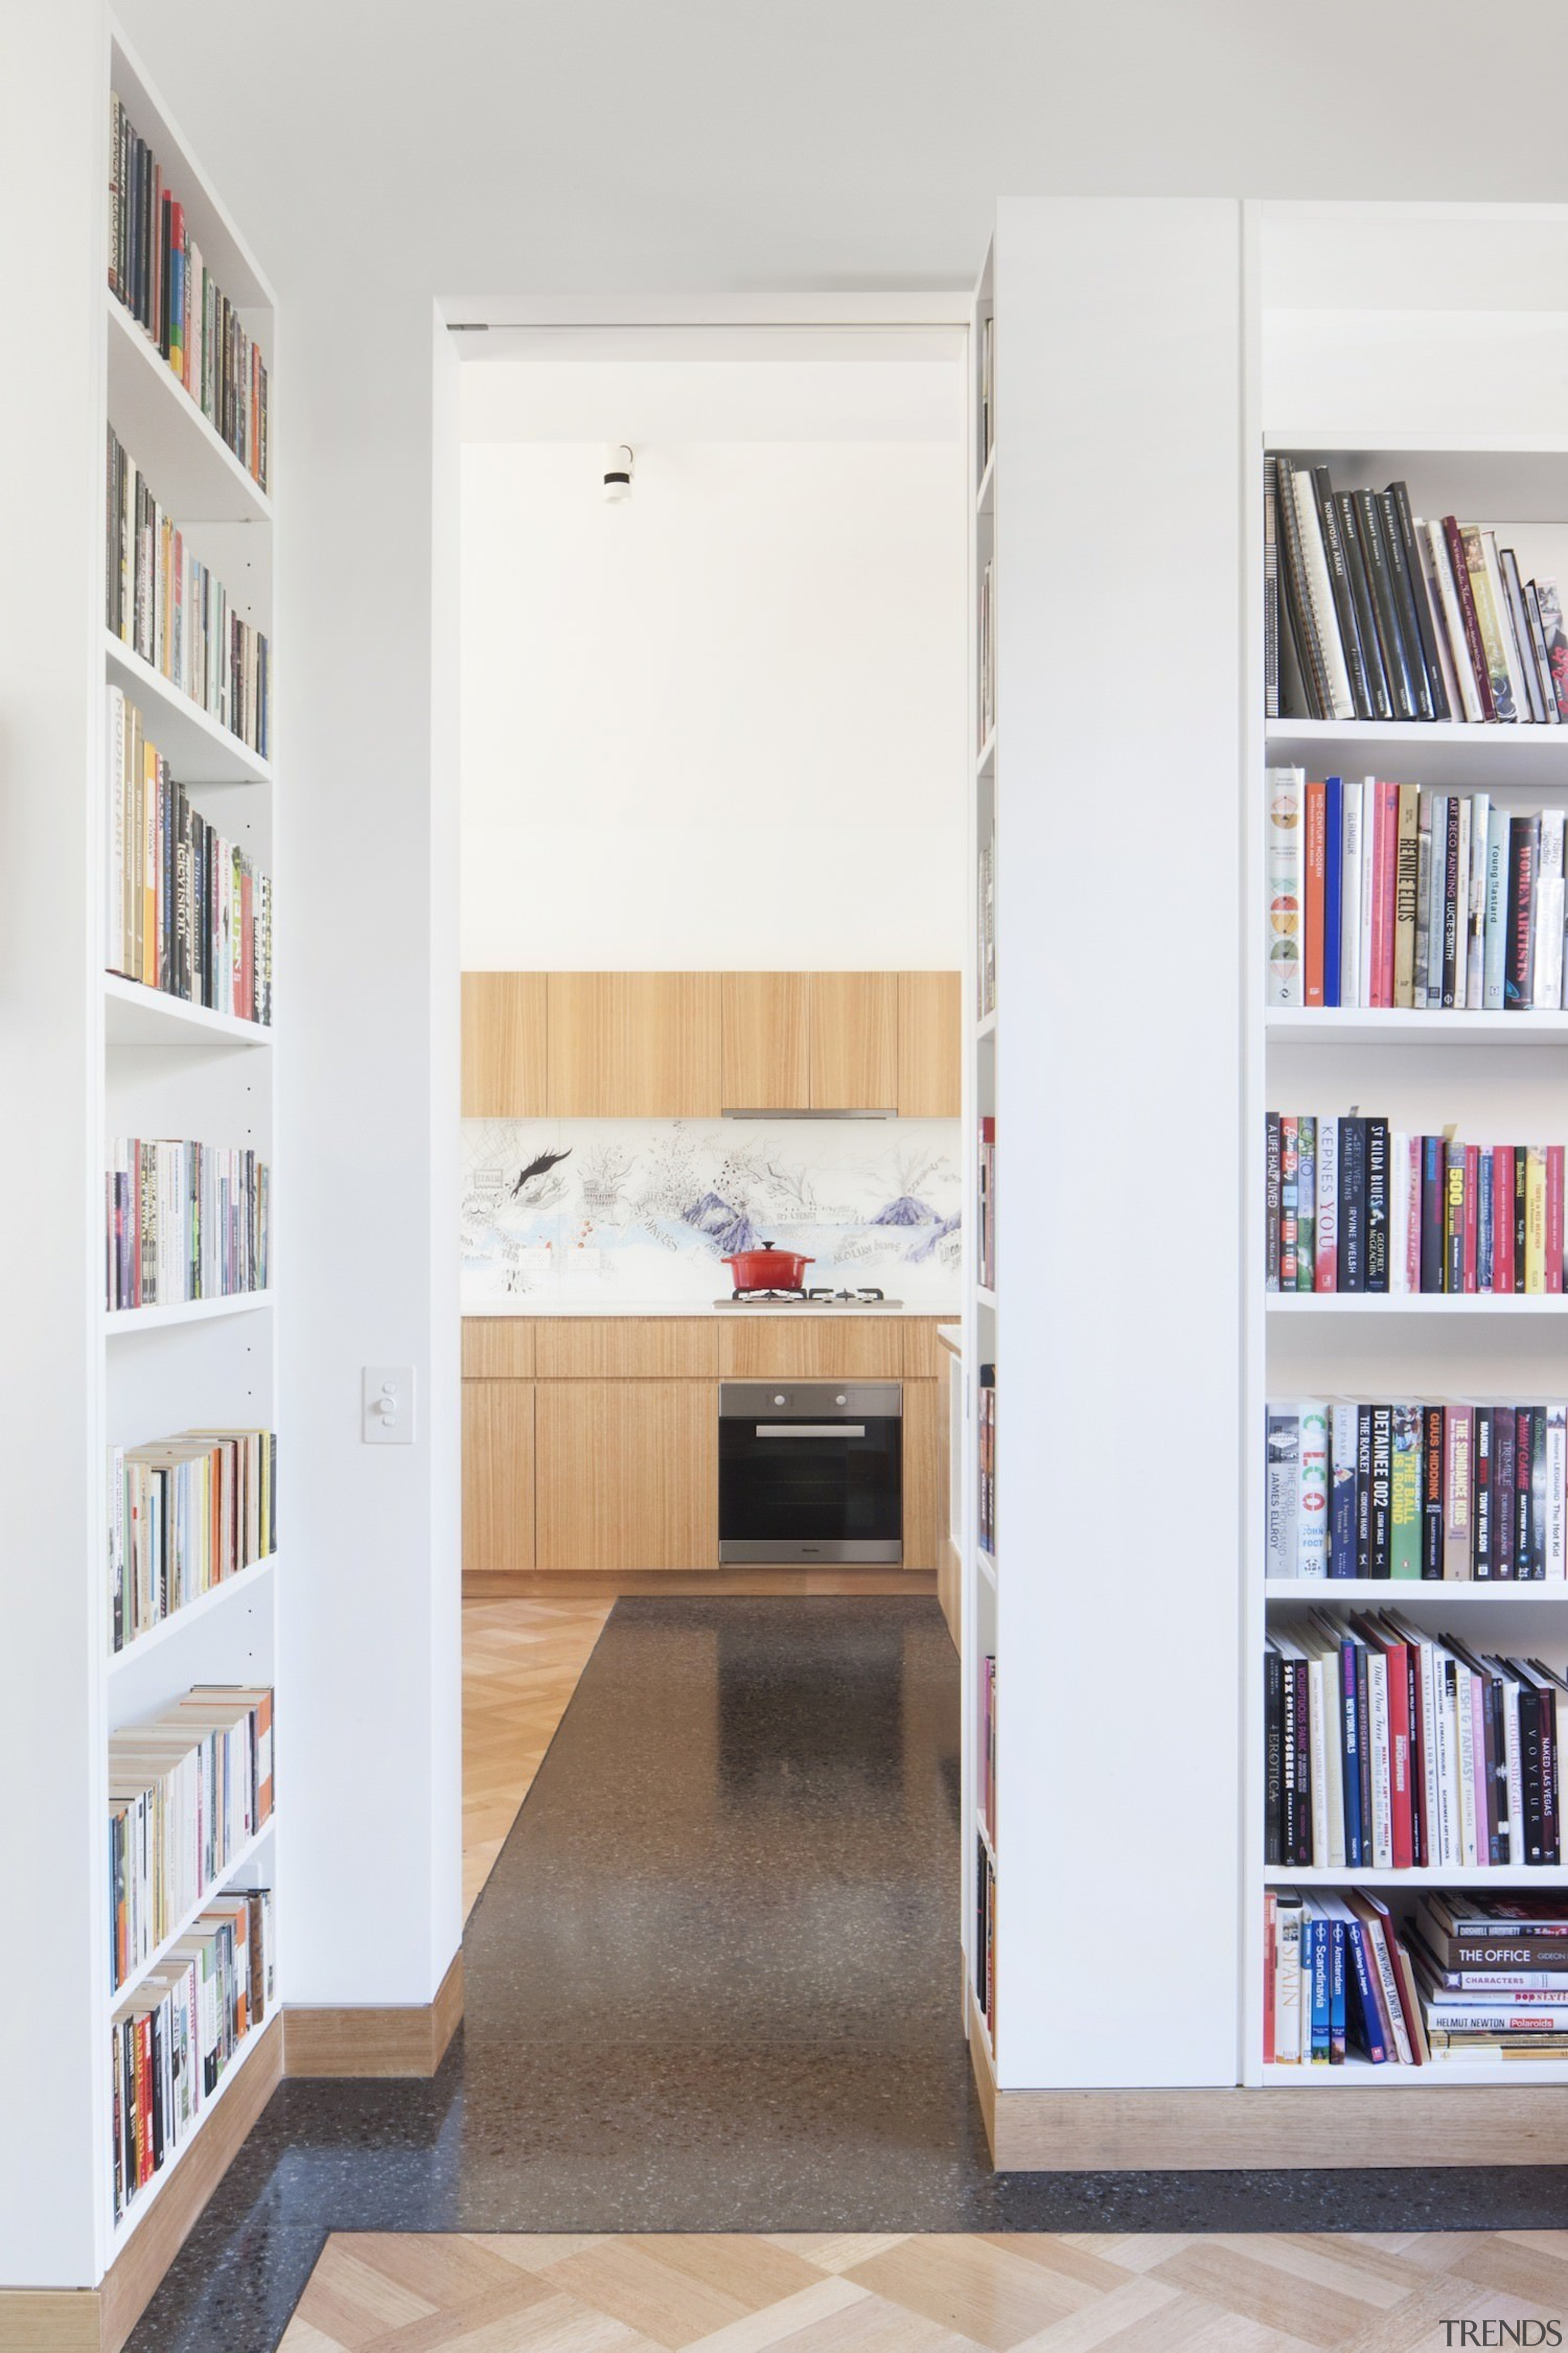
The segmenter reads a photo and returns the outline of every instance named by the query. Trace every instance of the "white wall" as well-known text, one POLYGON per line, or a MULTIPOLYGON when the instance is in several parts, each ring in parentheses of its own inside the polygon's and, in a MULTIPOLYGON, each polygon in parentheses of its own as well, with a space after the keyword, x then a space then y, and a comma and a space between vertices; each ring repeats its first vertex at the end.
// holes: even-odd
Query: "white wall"
POLYGON ((633 499, 615 507, 601 499, 599 443, 471 443, 462 453, 462 960, 468 968, 954 968, 960 963, 964 902, 961 780, 966 713, 961 445, 947 440, 879 443, 638 441, 633 499))

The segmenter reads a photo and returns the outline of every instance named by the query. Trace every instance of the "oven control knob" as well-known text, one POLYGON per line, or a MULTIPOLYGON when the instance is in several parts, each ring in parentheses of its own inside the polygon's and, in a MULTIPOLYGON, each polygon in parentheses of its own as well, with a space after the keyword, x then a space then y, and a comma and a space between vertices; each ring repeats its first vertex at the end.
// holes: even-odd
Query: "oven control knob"
POLYGON ((847 1406, 847 1395, 840 1393, 835 1398, 835 1404, 842 1407, 847 1406))
POLYGON ((785 1407, 789 1401, 787 1395, 782 1392, 775 1395, 772 1401, 777 1407, 785 1407))

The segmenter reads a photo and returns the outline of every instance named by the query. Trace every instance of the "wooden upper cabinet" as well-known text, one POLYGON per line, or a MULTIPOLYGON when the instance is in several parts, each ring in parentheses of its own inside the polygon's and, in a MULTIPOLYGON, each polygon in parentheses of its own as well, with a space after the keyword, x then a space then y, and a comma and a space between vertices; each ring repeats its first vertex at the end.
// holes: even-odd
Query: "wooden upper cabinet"
POLYGON ((537 973, 470 972, 461 975, 461 1113, 464 1117, 542 1117, 546 1110, 546 976, 537 973))
POLYGON ((960 976, 953 972, 907 972, 898 975, 898 1048, 896 1104, 901 1115, 912 1117, 958 1117, 961 1107, 960 976))
POLYGON ((803 973, 729 973, 722 976, 722 1097, 725 1110, 785 1110, 810 1108, 810 976, 803 973))
POLYGON ((716 1117, 721 1110, 721 979, 713 973, 550 973, 546 977, 548 1037, 547 1109, 552 1117, 716 1117))
POLYGON ((829 1111, 890 1110, 897 1107, 899 976, 889 973, 815 973, 810 974, 810 1108, 829 1111))

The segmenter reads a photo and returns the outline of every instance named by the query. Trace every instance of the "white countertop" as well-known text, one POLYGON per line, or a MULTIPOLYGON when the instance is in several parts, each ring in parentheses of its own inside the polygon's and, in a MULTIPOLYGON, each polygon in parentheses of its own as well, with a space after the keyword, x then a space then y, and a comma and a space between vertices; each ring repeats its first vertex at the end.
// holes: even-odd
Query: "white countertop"
POLYGON ((826 1302, 808 1306, 794 1303, 728 1304, 697 1302, 668 1303, 620 1302, 560 1303, 521 1297, 489 1295, 478 1300, 463 1300, 461 1309, 463 1317, 501 1317, 538 1319, 566 1316, 588 1316, 607 1319, 648 1316, 691 1318, 772 1315, 793 1320, 810 1316, 849 1318, 856 1321, 879 1317, 951 1318, 955 1309, 924 1304, 843 1306, 826 1302))

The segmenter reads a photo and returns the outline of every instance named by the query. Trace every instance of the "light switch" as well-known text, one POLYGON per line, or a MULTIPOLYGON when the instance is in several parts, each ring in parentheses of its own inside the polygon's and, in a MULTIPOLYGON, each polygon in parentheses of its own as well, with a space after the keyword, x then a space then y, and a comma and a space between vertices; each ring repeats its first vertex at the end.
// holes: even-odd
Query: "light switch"
POLYGON ((411 1366, 364 1367, 362 1377, 362 1437, 365 1443, 381 1445, 409 1445, 415 1440, 415 1375, 411 1366))

